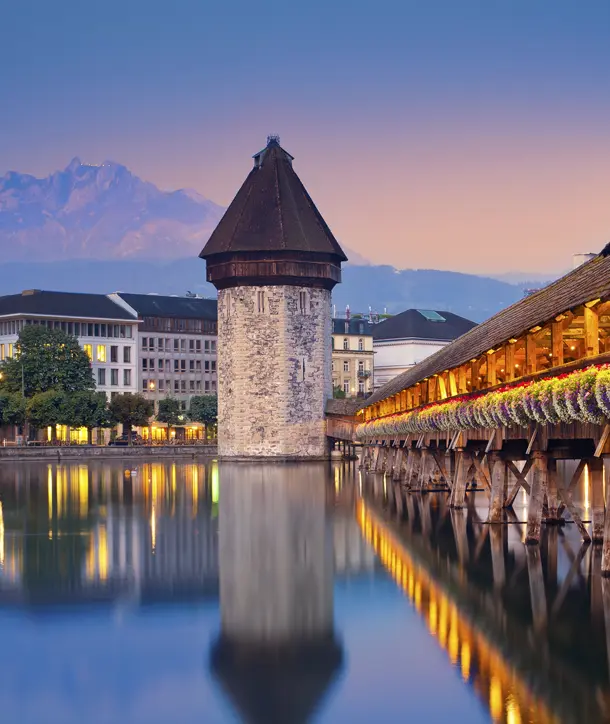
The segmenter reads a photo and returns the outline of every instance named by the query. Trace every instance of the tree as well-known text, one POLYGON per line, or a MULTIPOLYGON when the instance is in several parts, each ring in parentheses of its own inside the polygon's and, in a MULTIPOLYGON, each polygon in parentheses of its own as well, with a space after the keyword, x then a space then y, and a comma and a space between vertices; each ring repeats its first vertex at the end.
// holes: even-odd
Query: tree
POLYGON ((87 427, 88 444, 92 444, 92 428, 105 427, 110 424, 110 415, 107 402, 106 394, 102 392, 82 391, 66 396, 62 417, 62 422, 67 425, 78 428, 83 427, 87 427))
POLYGON ((128 438, 128 445, 132 443, 132 426, 146 426, 154 411, 154 404, 145 398, 141 394, 125 393, 124 394, 115 396, 111 401, 109 407, 110 419, 115 422, 122 424, 124 433, 127 430, 128 438))
POLYGON ((38 429, 41 429, 48 426, 52 426, 52 438, 55 439, 55 426, 63 422, 65 411, 66 398, 63 392, 55 390, 48 390, 34 395, 26 401, 26 416, 31 425, 38 429))
POLYGON ((159 422, 163 422, 167 424, 167 440, 169 441, 171 428, 179 423, 183 418, 179 401, 170 397, 164 399, 159 401, 157 419, 159 422))
POLYGON ((14 357, 7 360, 2 367, 2 389, 12 393, 20 393, 26 397, 51 390, 63 392, 74 392, 86 390, 93 390, 95 386, 89 358, 79 344, 76 338, 60 330, 36 325, 27 325, 20 333, 15 347, 16 353, 14 357))
POLYGON ((218 414, 217 397, 214 395, 200 395, 192 397, 190 403, 189 416, 192 421, 203 423, 207 434, 207 425, 217 425, 218 414))
POLYGON ((26 418, 26 399, 22 397, 20 393, 11 394, 7 393, 2 393, 2 399, 6 401, 2 406, 2 422, 6 425, 10 425, 21 426, 25 424, 26 418))
POLYGON ((339 386, 338 385, 333 387, 333 397, 337 399, 342 399, 346 398, 346 394, 344 390, 339 386))

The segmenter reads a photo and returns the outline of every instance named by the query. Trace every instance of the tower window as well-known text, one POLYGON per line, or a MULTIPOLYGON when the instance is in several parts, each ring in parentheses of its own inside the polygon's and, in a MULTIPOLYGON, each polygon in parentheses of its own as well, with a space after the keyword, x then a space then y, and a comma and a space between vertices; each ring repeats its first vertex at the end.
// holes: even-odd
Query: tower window
POLYGON ((299 291, 299 312, 302 314, 308 314, 308 300, 306 291, 299 291))
POLYGON ((265 292, 263 291, 257 291, 257 301, 258 313, 264 313, 265 311, 265 292))

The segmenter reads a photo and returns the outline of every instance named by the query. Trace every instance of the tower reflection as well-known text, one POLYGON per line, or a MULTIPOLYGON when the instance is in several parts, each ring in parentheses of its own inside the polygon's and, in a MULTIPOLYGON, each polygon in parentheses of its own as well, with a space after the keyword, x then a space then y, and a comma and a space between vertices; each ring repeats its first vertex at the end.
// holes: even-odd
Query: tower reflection
POLYGON ((332 526, 326 515, 325 467, 321 464, 300 465, 296 467, 271 465, 245 466, 235 463, 222 463, 220 470, 219 539, 221 632, 211 651, 210 660, 212 671, 245 721, 285 724, 309 721, 342 665, 342 649, 335 636, 333 622, 333 567, 332 526))

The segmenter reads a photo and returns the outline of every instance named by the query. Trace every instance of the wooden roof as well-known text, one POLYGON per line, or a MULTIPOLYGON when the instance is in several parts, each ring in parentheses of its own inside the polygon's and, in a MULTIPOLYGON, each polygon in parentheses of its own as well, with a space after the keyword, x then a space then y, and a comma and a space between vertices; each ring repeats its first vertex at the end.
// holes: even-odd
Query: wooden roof
POLYGON ((347 261, 346 256, 307 192, 292 166, 293 157, 280 146, 276 138, 270 137, 267 147, 255 156, 255 164, 199 256, 205 259, 222 254, 270 252, 294 252, 337 257, 337 261, 347 261))
POLYGON ((395 378, 375 392, 362 407, 366 407, 385 399, 431 376, 462 365, 492 349, 500 346, 512 338, 517 338, 534 326, 545 324, 559 314, 589 301, 610 295, 610 243, 599 255, 551 284, 501 311, 421 362, 395 378))

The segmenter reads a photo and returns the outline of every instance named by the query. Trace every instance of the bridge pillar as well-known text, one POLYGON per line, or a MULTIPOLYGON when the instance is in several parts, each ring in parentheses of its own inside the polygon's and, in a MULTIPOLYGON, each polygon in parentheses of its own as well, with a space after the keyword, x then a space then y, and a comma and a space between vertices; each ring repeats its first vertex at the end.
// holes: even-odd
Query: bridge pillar
POLYGON ((410 475, 406 482, 409 488, 414 489, 418 487, 421 472, 422 458, 421 450, 417 449, 410 450, 411 460, 410 475))
POLYGON ((503 519, 502 513, 504 500, 505 472, 506 465, 499 453, 493 452, 488 457, 489 465, 491 476, 491 492, 488 519, 488 523, 501 523, 503 519))
POLYGON ((599 458, 592 458, 588 460, 591 507, 592 515, 592 539, 593 543, 602 543, 604 539, 604 520, 605 516, 603 486, 603 459, 599 458))
POLYGON ((402 476, 402 471, 405 457, 404 448, 397 448, 396 455, 394 463, 394 467, 392 477, 393 481, 399 481, 402 476))
POLYGON ((540 451, 534 451, 532 454, 534 461, 532 468, 532 475, 531 492, 528 507, 528 516, 526 534, 526 544, 539 544, 540 540, 543 507, 548 485, 547 476, 547 468, 548 456, 544 453, 540 451))
POLYGON ((455 467, 454 482, 452 491, 450 496, 449 505, 451 508, 460 509, 464 507, 465 503, 465 496, 468 479, 468 474, 471 464, 471 455, 462 448, 457 448, 455 459, 456 460, 455 467))
POLYGON ((396 448, 391 446, 390 442, 387 452, 386 463, 384 472, 388 474, 389 477, 391 477, 393 473, 393 469, 397 450, 396 448))

